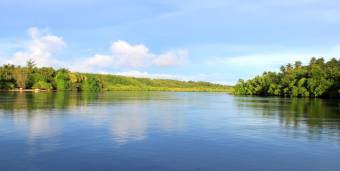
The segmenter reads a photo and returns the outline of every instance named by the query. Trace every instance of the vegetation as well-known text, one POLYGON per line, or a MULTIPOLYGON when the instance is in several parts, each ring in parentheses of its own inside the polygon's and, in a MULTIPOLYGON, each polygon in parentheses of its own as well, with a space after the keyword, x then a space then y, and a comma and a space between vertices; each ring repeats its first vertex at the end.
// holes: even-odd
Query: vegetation
POLYGON ((95 74, 71 72, 66 69, 56 69, 49 67, 37 67, 33 61, 28 61, 26 66, 16 66, 7 64, 7 65, 0 66, 0 90, 27 89, 54 90, 63 91, 67 90, 74 91, 100 91, 104 90, 109 91, 118 91, 122 90, 127 91, 216 91, 231 92, 233 87, 205 82, 183 81, 160 79, 137 78, 114 75, 95 74))
POLYGON ((281 67, 279 72, 265 72, 261 75, 247 81, 240 79, 235 87, 235 94, 242 95, 250 95, 273 96, 300 97, 315 97, 340 98, 340 61, 334 58, 326 62, 321 58, 317 59, 313 57, 308 65, 302 66, 302 62, 298 61, 293 65, 291 63, 281 67))

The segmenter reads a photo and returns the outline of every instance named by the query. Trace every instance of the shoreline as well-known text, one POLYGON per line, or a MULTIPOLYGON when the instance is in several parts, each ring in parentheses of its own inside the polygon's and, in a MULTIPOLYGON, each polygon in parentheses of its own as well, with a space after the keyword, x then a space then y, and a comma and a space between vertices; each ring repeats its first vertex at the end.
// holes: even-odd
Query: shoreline
MULTIPOLYGON (((125 89, 117 90, 119 89, 115 89, 111 90, 107 90, 99 91, 99 92, 124 91, 132 91, 149 92, 153 91, 166 92, 215 92, 232 93, 232 91, 224 90, 195 90, 177 89, 170 89, 166 90, 156 89, 143 90, 139 89, 140 90, 134 89, 129 90, 125 89)), ((58 90, 53 90, 35 89, 11 89, 9 90, 0 90, 0 92, 58 92, 58 90)), ((65 90, 63 91, 74 92, 87 92, 85 91, 79 91, 69 90, 65 90)))
POLYGON ((52 92, 56 90, 51 90, 37 89, 11 89, 9 90, 0 90, 0 91, 5 92, 52 92))

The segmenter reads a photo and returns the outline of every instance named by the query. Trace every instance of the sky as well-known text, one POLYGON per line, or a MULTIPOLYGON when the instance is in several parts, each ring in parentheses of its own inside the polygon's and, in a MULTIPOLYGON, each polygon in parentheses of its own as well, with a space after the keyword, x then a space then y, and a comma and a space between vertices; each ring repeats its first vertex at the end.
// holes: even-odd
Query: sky
POLYGON ((299 60, 306 64, 312 56, 328 59, 332 57, 340 58, 340 1, 334 0, 288 0, 282 1, 268 0, 158 0, 21 0, 0 0, 0 64, 10 63, 23 66, 28 59, 32 59, 40 66, 65 67, 73 71, 116 74, 139 77, 164 78, 185 80, 206 81, 231 85, 235 84, 239 78, 248 79, 265 71, 277 71, 281 65, 299 60))

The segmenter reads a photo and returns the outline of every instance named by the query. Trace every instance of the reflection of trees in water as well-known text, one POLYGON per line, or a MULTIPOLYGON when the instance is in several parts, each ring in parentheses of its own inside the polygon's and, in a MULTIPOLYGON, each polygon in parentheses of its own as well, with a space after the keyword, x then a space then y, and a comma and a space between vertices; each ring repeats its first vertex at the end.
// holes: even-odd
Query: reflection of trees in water
POLYGON ((66 92, 52 93, 54 92, 44 93, 46 92, 40 93, 23 93, 14 92, 10 93, 2 94, 2 98, 0 98, 1 103, 0 104, 0 110, 11 111, 15 111, 24 110, 29 112, 32 111, 36 110, 55 109, 63 109, 74 106, 80 105, 79 102, 81 99, 85 99, 89 97, 79 94, 71 94, 66 92))
POLYGON ((23 110, 30 111, 38 110, 61 109, 65 109, 74 107, 79 106, 85 106, 91 103, 102 103, 100 102, 111 103, 117 101, 147 100, 158 99, 163 98, 166 94, 155 93, 149 92, 107 92, 101 93, 81 92, 83 93, 70 92, 64 91, 66 92, 41 92, 37 93, 31 92, 1 92, 0 97, 0 110, 11 111, 23 110))
MULTIPOLYGON (((294 136, 299 136, 299 132, 295 132, 299 128, 304 128, 309 134, 310 138, 322 138, 323 135, 340 137, 340 101, 332 99, 320 99, 298 98, 276 98, 246 97, 236 98, 237 106, 241 109, 252 109, 246 112, 260 113, 262 117, 271 118, 275 118, 279 119, 281 125, 287 128, 295 128, 294 136)), ((289 132, 289 129, 284 130, 289 132)))

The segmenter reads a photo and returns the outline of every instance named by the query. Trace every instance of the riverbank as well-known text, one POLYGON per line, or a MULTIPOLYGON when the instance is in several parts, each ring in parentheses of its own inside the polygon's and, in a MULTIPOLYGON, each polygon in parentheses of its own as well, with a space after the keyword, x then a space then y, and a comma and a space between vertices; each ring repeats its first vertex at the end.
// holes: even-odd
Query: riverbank
MULTIPOLYGON (((210 88, 212 89, 204 88, 167 88, 151 87, 147 88, 133 87, 117 87, 113 88, 107 89, 102 90, 105 92, 106 91, 154 91, 173 92, 218 92, 233 93, 233 87, 216 89, 210 88)), ((59 90, 55 90, 37 89, 11 89, 9 90, 0 90, 2 92, 56 92, 59 90)), ((72 90, 64 90, 67 91, 74 91, 72 90)))
POLYGON ((85 73, 73 72, 66 69, 58 69, 43 67, 36 67, 32 61, 28 61, 27 66, 4 65, 0 67, 0 89, 12 91, 29 91, 34 92, 54 90, 61 91, 69 90, 74 91, 150 91, 157 91, 206 92, 232 92, 234 87, 219 84, 201 81, 196 81, 164 79, 142 78, 122 76, 121 75, 105 74, 85 73), (24 87, 27 89, 19 89, 24 87))
POLYGON ((0 90, 1 91, 17 92, 43 92, 54 91, 56 90, 51 90, 37 89, 11 89, 9 90, 0 90))

